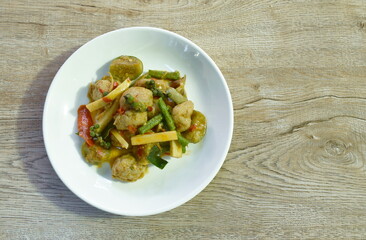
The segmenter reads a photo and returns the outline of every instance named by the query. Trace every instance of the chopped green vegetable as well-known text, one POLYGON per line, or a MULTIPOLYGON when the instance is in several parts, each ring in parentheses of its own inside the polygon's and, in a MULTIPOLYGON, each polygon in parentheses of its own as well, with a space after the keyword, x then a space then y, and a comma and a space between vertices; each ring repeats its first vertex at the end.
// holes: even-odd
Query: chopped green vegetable
POLYGON ((93 139, 97 144, 106 149, 109 149, 111 147, 111 143, 108 141, 104 140, 101 136, 96 136, 98 137, 94 137, 93 139))
POLYGON ((182 103, 188 100, 187 99, 187 98, 181 95, 177 90, 173 88, 169 88, 167 91, 167 93, 168 97, 178 104, 182 103))
POLYGON ((160 108, 167 125, 170 131, 171 130, 176 130, 175 125, 171 115, 170 114, 166 105, 162 98, 159 98, 158 102, 159 108, 160 108))
MULTIPOLYGON (((96 130, 100 127, 99 124, 95 124, 89 128, 91 138, 92 136, 93 138, 93 140, 102 147, 106 149, 109 149, 111 146, 111 144, 108 138, 109 136, 109 131, 107 136, 105 136, 104 131, 103 130, 103 134, 101 134, 96 130), (103 136, 104 136, 106 137, 102 137, 103 136)), ((113 125, 113 122, 112 123, 113 125)))
POLYGON ((178 141, 182 146, 182 152, 184 153, 186 152, 186 148, 190 142, 185 138, 178 132, 177 131, 178 141))
POLYGON ((146 111, 146 107, 143 103, 135 101, 134 97, 130 94, 128 94, 123 97, 125 98, 127 103, 130 104, 130 105, 135 111, 142 112, 146 111))
POLYGON ((145 84, 146 88, 147 88, 151 90, 153 94, 153 96, 164 97, 165 97, 164 93, 156 87, 155 81, 153 80, 149 80, 151 81, 146 81, 145 84))
POLYGON ((148 161, 159 168, 162 169, 165 167, 168 162, 160 157, 159 155, 160 153, 160 149, 155 145, 151 148, 150 152, 147 157, 148 161))
POLYGON ((180 75, 179 71, 171 72, 156 70, 149 70, 149 75, 154 78, 165 79, 169 79, 176 80, 180 79, 180 75))
POLYGON ((161 114, 159 114, 157 115, 151 119, 144 125, 142 126, 138 129, 141 134, 143 134, 147 132, 147 131, 151 129, 155 126, 157 125, 162 121, 163 117, 161 114))
POLYGON ((109 134, 112 128, 113 130, 114 126, 114 121, 110 121, 103 131, 102 132, 101 137, 102 135, 103 139, 107 139, 109 136, 109 134))
POLYGON ((177 131, 178 139, 179 143, 183 146, 187 146, 190 142, 185 138, 178 132, 177 131))
POLYGON ((170 142, 161 142, 160 141, 159 146, 161 150, 161 155, 163 155, 170 152, 170 142))

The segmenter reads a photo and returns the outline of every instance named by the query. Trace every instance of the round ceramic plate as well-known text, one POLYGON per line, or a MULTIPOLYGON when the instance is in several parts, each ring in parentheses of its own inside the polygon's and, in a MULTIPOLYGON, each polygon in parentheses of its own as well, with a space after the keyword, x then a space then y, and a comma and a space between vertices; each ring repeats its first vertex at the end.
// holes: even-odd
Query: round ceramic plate
POLYGON ((233 129, 233 110, 231 98, 225 79, 219 69, 210 57, 196 45, 180 35, 161 29, 146 27, 136 27, 116 30, 102 35, 88 42, 73 53, 58 71, 49 89, 45 103, 43 117, 43 132, 46 149, 52 165, 59 177, 69 189, 86 202, 102 210, 116 214, 134 216, 151 215, 170 210, 190 200, 207 186, 217 173, 225 160, 231 141, 233 129), (207 132, 204 140, 197 144, 190 144, 184 157, 179 159, 168 159, 169 164, 162 170, 154 166, 149 166, 149 170, 143 179, 130 183, 121 182, 111 178, 111 170, 107 163, 100 168, 90 165, 82 158, 80 149, 83 140, 75 134, 77 130, 77 110, 80 105, 88 103, 87 93, 89 84, 107 74, 111 60, 121 55, 135 56, 142 60, 145 72, 149 69, 155 69, 172 71, 178 70, 187 76, 186 90, 189 99, 195 103, 195 109, 205 114, 208 122, 207 132))

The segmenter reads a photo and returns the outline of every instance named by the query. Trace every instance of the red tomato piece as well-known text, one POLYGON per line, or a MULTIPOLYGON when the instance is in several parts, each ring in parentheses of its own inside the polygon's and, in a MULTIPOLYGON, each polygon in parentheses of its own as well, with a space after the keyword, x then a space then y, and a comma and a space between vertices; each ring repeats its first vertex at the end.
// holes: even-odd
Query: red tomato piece
POLYGON ((89 111, 86 107, 86 105, 81 105, 78 109, 78 131, 79 131, 78 135, 84 139, 89 146, 90 146, 94 145, 94 142, 91 136, 90 135, 90 128, 93 124, 93 121, 91 115, 89 111))

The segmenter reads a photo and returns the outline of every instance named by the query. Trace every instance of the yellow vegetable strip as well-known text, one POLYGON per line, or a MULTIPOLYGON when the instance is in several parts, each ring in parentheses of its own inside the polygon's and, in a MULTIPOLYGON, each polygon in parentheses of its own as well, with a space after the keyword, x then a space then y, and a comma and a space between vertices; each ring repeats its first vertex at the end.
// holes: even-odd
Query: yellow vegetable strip
POLYGON ((116 88, 107 95, 106 96, 99 99, 86 105, 86 108, 91 112, 103 107, 116 98, 130 86, 131 80, 128 78, 116 88))
POLYGON ((97 120, 97 116, 100 115, 101 111, 95 111, 90 113, 92 118, 94 124, 97 120))
POLYGON ((110 75, 111 81, 109 92, 113 90, 114 80, 114 79, 111 73, 109 72, 108 74, 110 75))
POLYGON ((96 131, 99 133, 103 131, 103 130, 112 119, 114 114, 115 114, 119 106, 119 102, 117 98, 112 104, 111 107, 105 110, 105 111, 99 114, 103 114, 101 118, 96 117, 96 124, 100 125, 99 126, 99 127, 96 131))
POLYGON ((128 142, 121 136, 117 130, 113 129, 111 131, 112 135, 116 138, 123 148, 127 149, 129 146, 128 142))
POLYGON ((168 141, 177 140, 178 139, 177 132, 175 131, 166 131, 168 132, 152 133, 153 134, 138 135, 131 137, 131 144, 134 145, 139 145, 151 143, 160 142, 164 142, 168 141))
POLYGON ((180 143, 176 140, 174 140, 170 142, 170 153, 171 157, 180 158, 182 157, 182 147, 180 143))

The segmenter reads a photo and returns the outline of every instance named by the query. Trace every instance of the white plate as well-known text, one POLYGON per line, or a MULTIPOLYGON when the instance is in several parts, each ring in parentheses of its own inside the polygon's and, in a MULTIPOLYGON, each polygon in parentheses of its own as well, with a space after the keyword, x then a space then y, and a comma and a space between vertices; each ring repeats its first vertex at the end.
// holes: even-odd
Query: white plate
POLYGON ((102 35, 88 42, 73 53, 58 71, 49 89, 45 103, 43 117, 43 132, 46 149, 52 165, 59 177, 69 189, 86 202, 102 210, 116 214, 134 216, 151 215, 170 210, 190 200, 207 186, 217 173, 225 160, 231 141, 233 129, 233 110, 230 93, 224 77, 214 62, 205 52, 192 42, 177 34, 161 29, 146 27, 136 27, 116 30, 102 35), (188 98, 194 102, 195 108, 206 115, 208 122, 207 133, 203 141, 196 145, 190 144, 186 155, 180 159, 170 159, 165 169, 161 170, 153 166, 149 167, 149 171, 144 178, 132 183, 126 183, 112 179, 109 165, 99 168, 90 165, 83 160, 80 149, 83 140, 74 134, 77 130, 77 110, 79 105, 88 103, 87 90, 89 83, 98 79, 107 74, 110 61, 119 55, 131 55, 140 58, 144 65, 144 71, 149 69, 178 70, 183 74, 187 74, 187 83, 186 87, 188 98))

